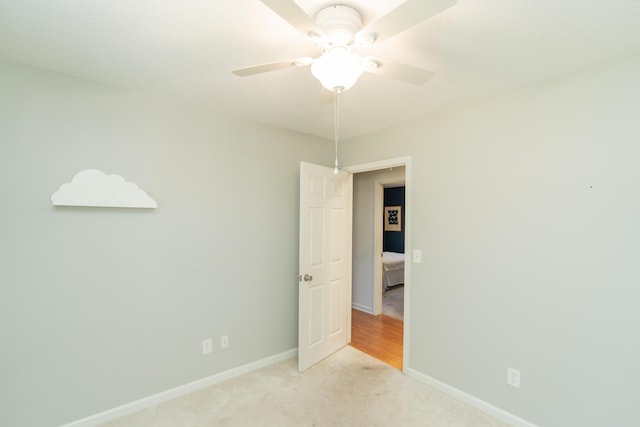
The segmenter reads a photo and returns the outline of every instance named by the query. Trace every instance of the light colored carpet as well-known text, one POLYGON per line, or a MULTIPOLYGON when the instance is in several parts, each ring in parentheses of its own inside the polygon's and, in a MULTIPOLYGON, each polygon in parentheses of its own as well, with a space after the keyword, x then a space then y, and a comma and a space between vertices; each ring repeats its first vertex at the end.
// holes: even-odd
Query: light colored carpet
POLYGON ((401 320, 404 320, 404 285, 398 285, 387 290, 383 292, 382 314, 401 320))
POLYGON ((102 427, 210 427, 216 426, 241 427, 267 426, 288 427, 311 426, 322 427, 399 426, 464 427, 505 427, 503 423, 403 374, 399 371, 351 347, 347 346, 304 373, 298 374, 294 358, 236 378, 108 423, 102 427))

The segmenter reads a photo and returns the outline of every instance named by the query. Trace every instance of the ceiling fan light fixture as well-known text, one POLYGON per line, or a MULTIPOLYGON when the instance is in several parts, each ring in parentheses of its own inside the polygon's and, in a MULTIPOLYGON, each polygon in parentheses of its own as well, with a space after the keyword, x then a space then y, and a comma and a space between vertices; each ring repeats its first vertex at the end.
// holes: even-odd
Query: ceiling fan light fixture
POLYGON ((334 47, 329 50, 319 58, 315 60, 311 66, 311 71, 314 77, 318 79, 323 87, 331 91, 337 89, 344 91, 352 87, 356 82, 364 70, 364 59, 350 51, 348 48, 340 47, 334 47))

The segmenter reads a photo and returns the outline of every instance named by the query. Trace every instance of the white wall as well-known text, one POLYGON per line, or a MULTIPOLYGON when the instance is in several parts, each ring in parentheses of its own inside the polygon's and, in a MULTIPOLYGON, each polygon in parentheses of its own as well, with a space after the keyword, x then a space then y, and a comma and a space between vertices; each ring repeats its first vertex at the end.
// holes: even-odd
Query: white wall
POLYGON ((639 426, 637 385, 640 380, 640 82, 640 56, 611 65, 536 86, 496 99, 475 102, 440 115, 353 140, 342 145, 343 162, 355 164, 402 156, 412 157, 412 246, 423 250, 424 263, 412 267, 410 367, 541 426, 639 426), (507 365, 522 370, 522 388, 518 390, 506 385, 507 365))
POLYGON ((299 160, 332 165, 332 145, 322 140, 190 106, 9 63, 0 63, 0 192, 1 200, 0 279, 2 292, 0 296, 0 426, 52 426, 75 420, 217 373, 297 347, 297 293, 299 160), (139 185, 160 203, 157 210, 54 208, 49 201, 51 193, 85 167, 121 175, 139 185), (221 334, 230 334, 231 347, 224 352, 215 347, 213 355, 201 356, 201 339, 211 336, 216 344, 221 334))
POLYGON ((374 313, 374 286, 375 248, 375 220, 374 213, 377 208, 375 204, 375 194, 378 183, 391 181, 402 182, 405 178, 405 167, 396 167, 391 170, 385 169, 354 174, 353 225, 353 268, 352 283, 353 289, 352 302, 354 307, 370 313, 374 313))

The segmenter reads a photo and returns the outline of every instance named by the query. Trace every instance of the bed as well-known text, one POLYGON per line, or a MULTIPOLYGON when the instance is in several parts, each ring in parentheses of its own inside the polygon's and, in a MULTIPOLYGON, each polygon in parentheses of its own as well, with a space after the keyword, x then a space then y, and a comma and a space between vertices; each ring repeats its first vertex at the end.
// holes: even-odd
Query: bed
POLYGON ((390 252, 383 252, 382 260, 383 266, 383 286, 384 290, 397 285, 404 284, 404 263, 405 255, 404 253, 390 252))

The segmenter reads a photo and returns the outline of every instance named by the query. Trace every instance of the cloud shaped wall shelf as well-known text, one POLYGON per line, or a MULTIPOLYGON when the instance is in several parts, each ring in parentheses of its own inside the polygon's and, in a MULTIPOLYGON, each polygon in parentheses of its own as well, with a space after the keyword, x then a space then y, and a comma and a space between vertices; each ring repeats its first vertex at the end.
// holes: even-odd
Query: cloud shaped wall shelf
POLYGON ((57 206, 114 207, 135 208, 158 208, 157 202, 135 184, 127 181, 119 175, 108 175, 97 169, 87 169, 76 174, 69 183, 63 184, 51 197, 51 202, 57 206))

